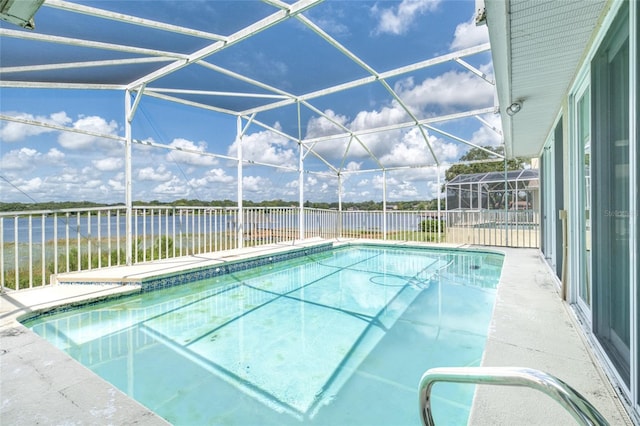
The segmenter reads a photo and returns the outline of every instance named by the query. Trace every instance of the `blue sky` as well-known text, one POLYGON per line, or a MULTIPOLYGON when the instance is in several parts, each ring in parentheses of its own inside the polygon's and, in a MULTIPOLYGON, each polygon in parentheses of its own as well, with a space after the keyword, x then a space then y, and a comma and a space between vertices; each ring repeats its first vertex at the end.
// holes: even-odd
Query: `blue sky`
MULTIPOLYGON (((488 42, 486 27, 476 27, 472 21, 475 1, 421 0, 412 1, 326 1, 304 15, 379 72, 488 42)), ((124 202, 124 159, 122 145, 115 141, 0 120, 0 202, 83 200, 113 203, 124 202)), ((275 30, 269 29, 209 58, 212 63, 298 95, 366 76, 365 72, 345 57, 336 56, 327 43, 293 19, 275 30)), ((133 151, 133 198, 137 200, 214 199, 237 199, 237 170, 235 161, 172 150, 135 145, 133 151)), ((122 91, 88 90, 17 89, 0 87, 0 113, 118 136, 124 136, 124 96, 122 91)), ((235 157, 236 117, 144 96, 132 122, 133 138, 171 146, 235 157)), ((387 81, 408 106, 422 118, 493 106, 493 87, 461 66, 450 63, 387 81)), ((242 140, 244 159, 287 167, 292 170, 247 164, 243 169, 244 198, 256 201, 268 199, 298 200, 298 146, 294 141, 252 123, 242 140)), ((83 3, 227 35, 273 9, 263 3, 250 1, 230 2, 206 2, 189 0, 159 3, 147 1, 83 3), (197 13, 186 23, 186 10, 193 8, 197 13), (171 7, 180 8, 181 13, 171 13, 171 7)), ((408 121, 406 114, 380 85, 375 84, 313 100, 312 105, 336 122, 354 130, 408 121)), ((358 143, 352 142, 347 157, 343 156, 349 142, 346 138, 316 143, 313 149, 335 167, 343 169, 343 201, 382 200, 382 174, 377 167, 358 143)), ((386 167, 434 163, 417 128, 361 136, 364 143, 386 167)), ((388 171, 386 176, 388 201, 435 198, 438 172, 442 175, 446 167, 428 167, 388 171)), ((305 169, 316 173, 304 174, 304 200, 337 202, 337 177, 312 154, 305 159, 305 169)), ((479 145, 497 145, 501 139, 480 121, 472 117, 436 124, 437 128, 479 145)), ((294 107, 256 114, 256 120, 297 138, 297 113, 294 107)), ((301 112, 303 139, 338 133, 337 126, 308 108, 301 112)), ((426 131, 441 162, 454 163, 469 147, 433 131, 426 131)), ((187 69, 157 82, 158 87, 178 85, 185 88, 202 78, 213 90, 222 90, 233 82, 201 76, 187 69)), ((98 27, 89 23, 70 27, 68 36, 104 33, 110 42, 126 43, 127 34, 110 26, 98 27)), ((491 77, 492 71, 490 53, 484 53, 464 59, 491 77)), ((36 31, 48 33, 48 17, 60 12, 43 7, 36 17, 36 31)), ((498 115, 486 114, 482 119, 499 128, 498 115)), ((53 58, 64 53, 53 48, 48 53, 53 58)), ((151 34, 144 42, 150 47, 156 42, 151 34)), ((8 58, 2 57, 3 66, 11 65, 8 58)), ((238 100, 226 99, 230 107, 238 100)))

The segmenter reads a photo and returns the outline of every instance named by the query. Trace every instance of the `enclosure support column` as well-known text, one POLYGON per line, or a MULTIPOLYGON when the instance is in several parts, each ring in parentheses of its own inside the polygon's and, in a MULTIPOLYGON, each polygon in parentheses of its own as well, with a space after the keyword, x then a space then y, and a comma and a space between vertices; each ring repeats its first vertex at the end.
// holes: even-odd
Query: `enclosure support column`
POLYGON ((132 244, 133 242, 132 227, 132 144, 131 113, 132 107, 130 90, 126 90, 125 93, 125 204, 126 208, 125 221, 125 240, 126 248, 125 252, 126 258, 126 265, 130 266, 132 263, 132 244))
POLYGON ((303 148, 302 143, 299 143, 299 221, 298 219, 299 227, 299 239, 301 240, 305 238, 305 233, 304 210, 304 165, 303 148))
POLYGON ((437 242, 441 244, 441 198, 440 167, 439 163, 436 167, 437 175, 437 217, 437 242))
POLYGON ((342 238, 342 178, 340 173, 339 172, 337 176, 338 180, 338 207, 337 230, 337 236, 338 238, 342 238))
POLYGON ((242 145, 242 124, 240 115, 237 118, 237 133, 236 137, 238 161, 237 168, 237 195, 238 199, 237 201, 238 211, 236 223, 237 233, 237 247, 242 249, 243 245, 244 212, 243 211, 243 165, 242 158, 243 160, 242 145))
POLYGON ((386 240, 387 238, 387 206, 386 199, 387 201, 386 186, 386 170, 383 170, 382 174, 383 178, 383 239, 386 240))
POLYGON ((508 166, 506 152, 505 148, 504 165, 504 188, 505 194, 504 199, 505 217, 504 221, 505 237, 505 246, 509 247, 509 220, 508 216, 509 212, 508 207, 508 200, 509 198, 508 193, 508 189, 507 172, 508 166))
POLYGON ((304 205, 304 156, 301 133, 301 123, 300 106, 300 102, 297 103, 298 125, 298 132, 299 154, 299 218, 298 223, 299 239, 302 240, 305 238, 304 205))

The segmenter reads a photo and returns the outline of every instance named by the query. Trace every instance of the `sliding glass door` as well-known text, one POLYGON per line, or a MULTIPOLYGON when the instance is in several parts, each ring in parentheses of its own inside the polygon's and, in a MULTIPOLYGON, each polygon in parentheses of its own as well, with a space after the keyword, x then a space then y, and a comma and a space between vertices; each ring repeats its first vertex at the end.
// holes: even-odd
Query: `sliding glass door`
POLYGON ((592 195, 593 207, 590 212, 592 217, 593 324, 594 332, 622 379, 629 386, 630 380, 630 246, 632 239, 630 228, 631 207, 629 202, 630 180, 629 157, 629 41, 628 10, 626 5, 614 22, 592 62, 591 78, 592 96, 592 139, 591 151, 592 195))

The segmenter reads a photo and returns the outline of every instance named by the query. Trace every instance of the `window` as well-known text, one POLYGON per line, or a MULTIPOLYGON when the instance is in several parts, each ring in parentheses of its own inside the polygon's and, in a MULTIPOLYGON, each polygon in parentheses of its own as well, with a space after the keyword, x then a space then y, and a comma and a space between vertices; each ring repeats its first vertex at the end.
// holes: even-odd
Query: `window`
POLYGON ((628 6, 626 2, 607 34, 592 62, 591 77, 592 99, 591 174, 591 199, 594 205, 590 212, 592 229, 593 279, 593 322, 594 332, 623 380, 630 386, 630 236, 629 227, 631 211, 629 201, 630 180, 629 165, 629 52, 628 6))

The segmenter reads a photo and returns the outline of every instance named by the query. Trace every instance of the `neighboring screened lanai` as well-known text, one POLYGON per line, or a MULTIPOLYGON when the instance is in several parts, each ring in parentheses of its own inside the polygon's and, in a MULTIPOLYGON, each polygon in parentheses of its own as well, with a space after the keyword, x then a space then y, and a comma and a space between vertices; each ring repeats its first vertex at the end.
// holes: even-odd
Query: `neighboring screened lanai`
POLYGON ((446 210, 464 209, 484 210, 503 210, 507 208, 511 210, 531 210, 538 209, 539 197, 539 169, 524 169, 515 171, 499 172, 490 172, 458 175, 446 184, 446 210))

